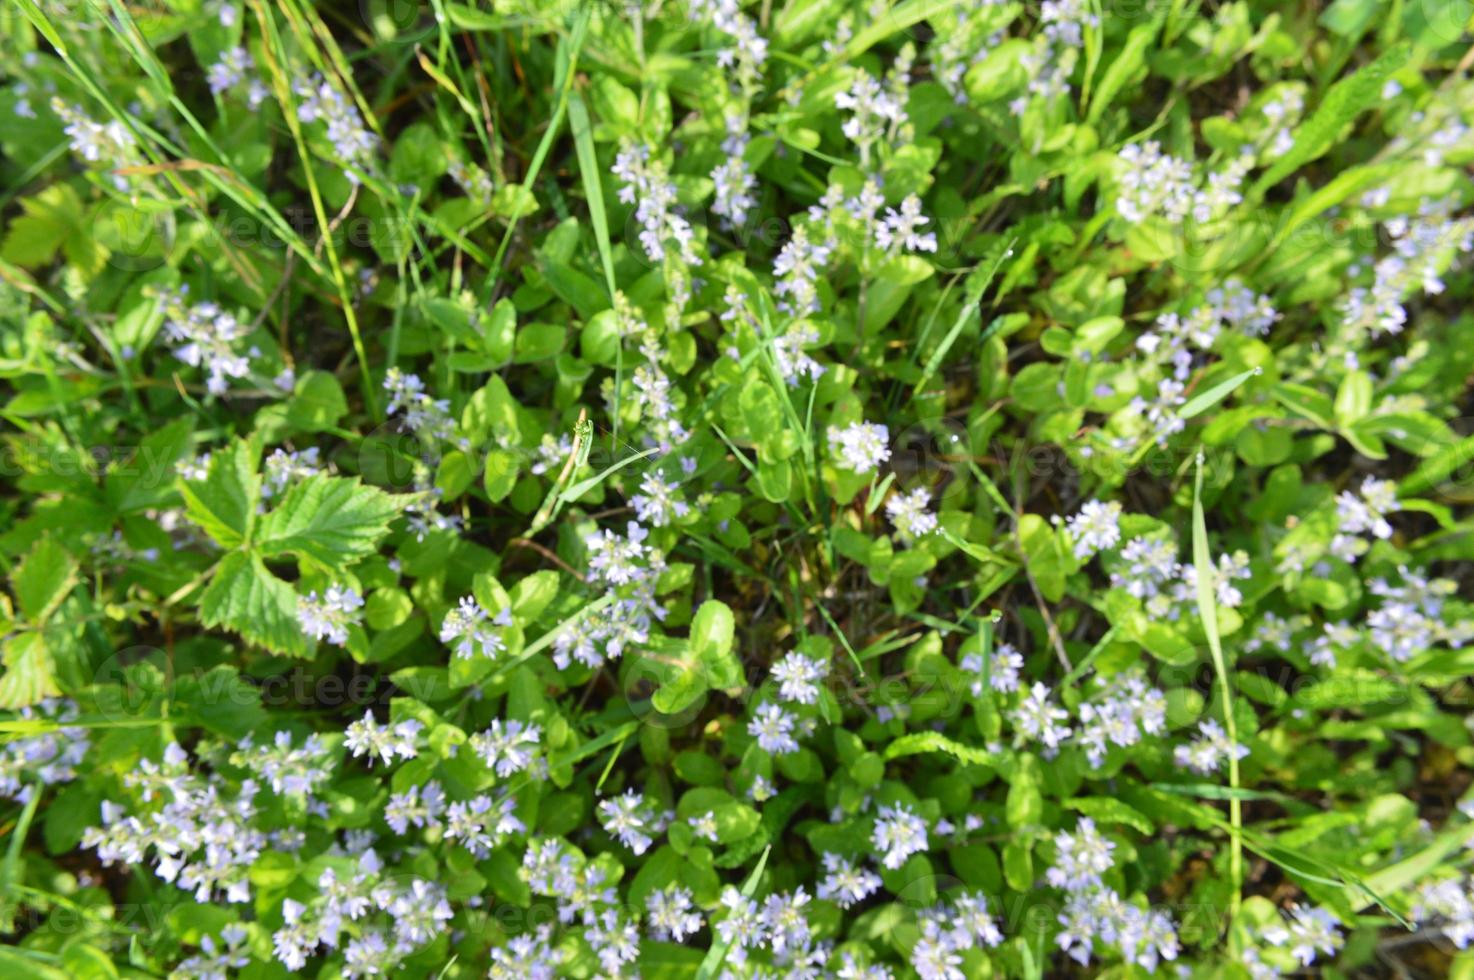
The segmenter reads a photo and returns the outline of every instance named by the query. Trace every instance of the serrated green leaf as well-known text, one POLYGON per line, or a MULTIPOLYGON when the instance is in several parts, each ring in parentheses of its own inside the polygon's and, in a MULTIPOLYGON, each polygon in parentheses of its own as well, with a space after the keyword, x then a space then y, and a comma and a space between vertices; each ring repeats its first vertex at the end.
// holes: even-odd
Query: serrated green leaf
POLYGON ((45 535, 34 547, 12 573, 11 583, 19 612, 29 624, 43 625, 70 591, 76 580, 77 562, 53 535, 45 535))
POLYGON ((53 658, 40 632, 25 632, 12 637, 5 642, 3 650, 5 673, 0 678, 0 708, 15 709, 36 704, 46 698, 60 696, 61 692, 55 679, 53 658))
POLYGON ((259 451, 254 443, 237 439, 227 447, 212 453, 205 479, 181 481, 187 516, 224 548, 236 548, 248 541, 255 522, 260 495, 261 479, 258 472, 259 451))
POLYGON ((289 584, 276 577, 267 569, 259 556, 236 552, 222 559, 200 602, 201 623, 210 627, 223 626, 272 652, 305 657, 311 652, 311 643, 301 630, 296 617, 297 595, 289 584))
POLYGON ((312 561, 326 569, 339 571, 374 552, 387 531, 390 521, 401 513, 402 505, 396 497, 352 478, 317 475, 304 479, 289 490, 279 506, 262 520, 255 543, 264 556, 273 557, 289 554, 312 561))

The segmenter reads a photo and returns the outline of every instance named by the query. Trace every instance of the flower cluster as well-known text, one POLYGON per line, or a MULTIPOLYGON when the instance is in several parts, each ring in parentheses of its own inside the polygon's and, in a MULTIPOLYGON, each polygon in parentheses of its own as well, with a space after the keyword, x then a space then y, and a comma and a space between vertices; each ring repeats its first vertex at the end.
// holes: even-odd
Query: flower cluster
POLYGON ((554 663, 563 670, 575 662, 597 669, 608 659, 619 659, 629 646, 642 646, 648 641, 652 625, 665 618, 666 610, 657 599, 657 585, 666 566, 663 552, 647 543, 649 531, 638 523, 630 521, 624 536, 606 529, 595 531, 585 539, 592 584, 605 586, 607 605, 568 623, 558 632, 554 645, 554 663))
POLYGON ((1056 939, 1060 947, 1083 966, 1090 963, 1106 947, 1114 947, 1126 963, 1136 965, 1150 972, 1156 970, 1161 962, 1176 960, 1181 948, 1175 927, 1166 913, 1144 909, 1125 901, 1117 891, 1104 883, 1104 877, 1114 866, 1114 844, 1098 832, 1092 819, 1081 817, 1073 834, 1062 832, 1055 837, 1056 860, 1045 875, 1049 884, 1068 893, 1059 921, 1063 928, 1056 939))
POLYGON ((341 646, 346 645, 349 638, 349 628, 358 625, 362 619, 363 599, 353 588, 340 585, 332 585, 325 589, 321 596, 314 590, 306 596, 298 598, 297 615, 299 624, 306 635, 341 646))
POLYGON ((62 698, 44 698, 35 705, 21 708, 17 716, 22 722, 42 722, 56 724, 55 729, 12 739, 0 745, 0 796, 24 804, 28 802, 39 787, 61 785, 73 780, 91 745, 87 729, 67 724, 79 718, 80 710, 73 700, 62 698))
POLYGON ((1205 719, 1199 723, 1200 737, 1188 745, 1177 746, 1174 757, 1177 764, 1204 775, 1217 771, 1229 760, 1241 760, 1249 754, 1248 747, 1231 740, 1220 723, 1212 719, 1205 719))
POLYGON ((207 80, 212 94, 219 95, 238 88, 243 88, 248 107, 254 110, 269 96, 269 91, 261 80, 253 75, 254 63, 246 49, 238 45, 222 51, 216 62, 211 65, 207 72, 207 80))
POLYGON ((345 745, 354 757, 367 756, 371 766, 376 756, 387 764, 398 758, 406 760, 415 758, 418 753, 417 740, 423 726, 418 720, 408 719, 389 726, 380 725, 374 718, 371 712, 366 712, 363 718, 350 723, 345 730, 345 745))
POLYGON ((435 399, 426 392, 423 381, 416 374, 406 374, 396 367, 390 367, 384 376, 383 387, 391 396, 386 412, 390 415, 400 415, 405 429, 415 434, 432 446, 439 442, 456 440, 456 425, 450 414, 450 402, 445 399, 435 399))
POLYGON ((839 464, 857 474, 871 473, 890 458, 889 431, 886 425, 859 421, 842 428, 831 426, 828 431, 829 450, 839 464))
MULTIPOLYGON (((132 131, 120 121, 114 120, 100 124, 93 121, 79 107, 71 105, 58 97, 52 97, 51 108, 63 122, 71 151, 87 163, 103 163, 117 169, 142 164, 142 157, 132 131)), ((130 184, 125 176, 116 173, 111 177, 116 190, 127 191, 130 184)))
POLYGON ((1242 200, 1237 190, 1253 163, 1253 157, 1246 154, 1233 160, 1224 170, 1209 174, 1205 181, 1200 177, 1193 162, 1164 153, 1156 141, 1129 144, 1117 154, 1121 165, 1120 188, 1115 204, 1117 213, 1129 223, 1138 224, 1154 216, 1162 216, 1171 222, 1180 224, 1190 219, 1201 224, 1219 216, 1242 200))
POLYGON ((328 139, 340 160, 345 164, 344 175, 351 183, 359 183, 361 172, 370 170, 379 139, 365 124, 362 116, 353 102, 336 87, 320 75, 309 79, 300 79, 293 83, 294 92, 301 100, 297 106, 297 118, 304 123, 323 122, 328 139))
POLYGON ((144 865, 150 856, 158 878, 193 892, 197 901, 243 903, 251 900, 250 868, 268 845, 267 835, 256 826, 258 784, 253 780, 243 780, 232 797, 224 779, 216 771, 200 775, 191 771, 187 754, 177 743, 170 742, 159 762, 144 757, 124 778, 125 786, 137 790, 141 804, 159 803, 153 810, 129 816, 126 806, 106 801, 101 805, 101 826, 87 828, 81 845, 94 850, 103 864, 144 865))
POLYGON ((478 657, 494 658, 507 646, 503 634, 505 628, 513 625, 511 609, 506 607, 493 615, 474 597, 466 596, 447 612, 442 622, 439 633, 440 641, 451 647, 456 657, 467 659, 478 657))
POLYGON ((385 868, 372 849, 343 871, 328 866, 317 879, 317 895, 308 904, 288 897, 281 905, 283 925, 271 935, 276 958, 290 971, 302 971, 309 959, 323 951, 341 958, 340 970, 349 978, 381 976, 393 973, 404 959, 445 932, 454 913, 442 887, 419 877, 402 883, 386 880, 385 868))
POLYGON ((258 353, 253 349, 243 354, 238 347, 252 330, 213 301, 186 306, 187 289, 182 289, 177 292, 164 294, 159 302, 165 316, 164 329, 169 340, 175 344, 174 354, 182 362, 204 370, 207 375, 207 389, 211 394, 218 395, 225 393, 232 379, 246 378, 250 369, 250 358, 258 353))
POLYGON ((597 807, 601 826, 613 837, 637 855, 644 853, 654 841, 654 835, 662 832, 667 821, 665 817, 657 813, 641 794, 632 789, 619 796, 601 801, 597 807))

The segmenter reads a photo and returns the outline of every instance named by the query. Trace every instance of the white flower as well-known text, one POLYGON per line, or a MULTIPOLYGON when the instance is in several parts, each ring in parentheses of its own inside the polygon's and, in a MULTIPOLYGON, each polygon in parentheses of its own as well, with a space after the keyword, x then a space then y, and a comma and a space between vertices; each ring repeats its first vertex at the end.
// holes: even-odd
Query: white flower
MULTIPOLYGON (((1024 659, 1012 645, 1002 642, 996 646, 986 670, 988 689, 1005 693, 1017 691, 1024 659)), ((973 697, 982 697, 984 693, 984 661, 980 653, 970 653, 965 655, 959 665, 962 670, 973 675, 970 690, 973 697)))
POLYGON ((692 894, 686 887, 671 883, 665 889, 651 893, 646 900, 649 925, 655 938, 679 943, 702 928, 704 923, 702 916, 693 909, 692 894))
POLYGON ((840 465, 858 474, 872 472, 890 458, 888 427, 884 425, 860 421, 851 424, 842 429, 835 426, 828 427, 829 450, 840 465))
POLYGON ((881 887, 881 880, 878 875, 863 868, 859 868, 838 854, 825 852, 821 858, 827 874, 817 887, 817 896, 822 899, 833 899, 843 909, 862 901, 881 887))
POLYGON ((921 212, 921 199, 913 193, 903 200, 900 211, 888 208, 883 222, 875 231, 878 246, 888 251, 893 249, 932 252, 937 251, 937 242, 935 234, 931 232, 922 233, 919 229, 930 221, 921 212))
POLYGON ((774 261, 773 272, 777 280, 773 291, 783 299, 778 306, 785 312, 800 315, 818 311, 820 307, 816 285, 833 249, 833 242, 818 244, 811 242, 805 226, 799 225, 774 261))
MULTIPOLYGON (((91 163, 104 162, 112 167, 119 168, 140 162, 135 140, 130 130, 116 119, 105 124, 95 123, 78 108, 56 97, 52 97, 51 109, 63 120, 72 151, 85 161, 91 163)), ((126 191, 129 187, 126 178, 117 175, 113 181, 117 189, 126 191)))
POLYGON ((412 824, 416 828, 437 827, 439 819, 445 810, 446 802, 443 791, 437 781, 432 780, 421 787, 412 786, 402 793, 392 795, 384 810, 385 821, 396 833, 404 835, 412 824))
POLYGON ((824 374, 824 367, 804 351, 804 345, 817 343, 820 339, 818 331, 812 328, 795 324, 784 334, 771 339, 771 348, 775 364, 780 374, 788 385, 797 386, 806 376, 815 382, 824 374))
POLYGON ((1396 484, 1389 480, 1380 480, 1369 477, 1364 480, 1358 495, 1343 491, 1336 499, 1338 529, 1340 533, 1353 535, 1370 534, 1379 539, 1391 538, 1392 528, 1385 515, 1399 510, 1396 484))
POLYGON ((641 492, 629 499, 639 520, 657 527, 665 527, 674 520, 685 517, 690 511, 689 505, 675 497, 678 485, 664 481, 657 472, 649 471, 643 477, 640 488, 641 492))
POLYGON ((643 796, 634 790, 628 790, 621 796, 601 801, 598 806, 602 827, 637 855, 643 854, 653 842, 650 832, 654 831, 656 820, 643 796))
POLYGON ((741 226, 745 221, 749 210, 757 204, 756 199, 752 194, 757 185, 756 179, 746 164, 740 151, 725 160, 712 171, 711 178, 715 186, 715 199, 712 205, 712 212, 727 218, 734 225, 741 226))
POLYGON ((468 659, 477 655, 493 657, 506 647, 500 631, 490 626, 506 627, 512 624, 510 609, 503 609, 493 618, 475 598, 470 596, 461 598, 458 605, 447 613, 442 623, 439 635, 441 642, 452 645, 457 657, 468 659), (492 625, 486 625, 489 618, 492 625))
POLYGON ((795 719, 776 704, 768 703, 758 708, 748 726, 748 733, 757 739, 759 745, 764 751, 780 755, 798 751, 799 746, 792 733, 795 727, 795 719))
POLYGON ((1097 552, 1115 547, 1121 536, 1119 524, 1123 507, 1116 501, 1105 502, 1090 500, 1083 504, 1079 512, 1067 521, 1067 530, 1074 543, 1074 556, 1079 559, 1087 559, 1097 552))
POLYGON ((300 746, 294 746, 290 731, 276 731, 271 745, 256 746, 248 736, 240 742, 233 760, 265 778, 274 792, 280 795, 310 794, 330 780, 333 775, 328 767, 330 752, 320 736, 313 734, 306 736, 300 746))
POLYGON ((482 759, 488 768, 493 768, 499 777, 505 778, 528 767, 532 761, 534 751, 539 744, 541 733, 540 727, 535 724, 524 725, 520 720, 510 720, 504 723, 494 719, 486 731, 473 735, 470 740, 471 747, 482 759))
POLYGON ((1436 928, 1459 949, 1467 949, 1474 940, 1474 895, 1468 878, 1423 883, 1415 894, 1411 917, 1420 928, 1436 928))
POLYGON ((892 806, 882 805, 879 809, 879 815, 875 820, 871 839, 875 848, 883 853, 882 862, 886 868, 893 870, 900 868, 912 854, 927 850, 929 846, 926 822, 902 803, 892 806))
POLYGON ((819 692, 817 682, 822 681, 829 674, 829 663, 791 652, 771 668, 771 676, 780 682, 779 694, 782 700, 812 705, 817 701, 819 692))
POLYGON ((297 104, 297 114, 300 121, 310 123, 321 121, 325 124, 327 138, 345 164, 344 175, 351 183, 358 183, 358 177, 353 168, 366 170, 371 165, 378 138, 365 124, 355 105, 332 84, 319 75, 308 79, 298 78, 293 84, 294 93, 303 100, 297 104))
POLYGON ((701 264, 695 246, 694 230, 680 211, 677 201, 677 187, 670 179, 665 165, 652 157, 648 146, 629 146, 617 155, 612 174, 623 183, 618 194, 622 202, 636 204, 635 216, 642 228, 639 239, 650 262, 662 262, 668 253, 688 265, 701 264))
POLYGON ((1250 753, 1246 746, 1230 741, 1224 729, 1215 719, 1204 719, 1198 726, 1202 737, 1187 745, 1180 745, 1175 749, 1174 758, 1177 765, 1206 775, 1219 769, 1227 759, 1242 759, 1250 753))
POLYGON ((1129 905, 1124 907, 1124 913, 1116 929, 1118 945, 1121 949, 1126 962, 1135 964, 1149 973, 1155 972, 1161 960, 1174 961, 1181 949, 1175 928, 1166 914, 1161 912, 1144 911, 1129 905))
POLYGON ((1345 942, 1340 933, 1341 921, 1334 913, 1320 907, 1310 908, 1296 905, 1290 910, 1290 918, 1286 924, 1273 926, 1263 931, 1265 939, 1277 946, 1289 945, 1291 953, 1304 967, 1316 961, 1318 953, 1333 956, 1345 942))
POLYGON ((261 495, 265 500, 279 495, 292 485, 308 477, 321 474, 323 470, 316 446, 297 452, 287 452, 278 448, 265 459, 261 495))
POLYGON ((165 332, 171 342, 177 344, 173 354, 181 361, 193 367, 203 368, 207 375, 206 388, 212 394, 220 395, 228 389, 229 379, 245 378, 249 372, 249 358, 238 352, 237 347, 249 332, 249 328, 212 301, 185 306, 185 289, 164 295, 159 300, 165 316, 165 332))
POLYGON ((1043 684, 1036 682, 1028 694, 1015 709, 1012 716, 1015 728, 1025 737, 1043 742, 1050 750, 1055 750, 1071 733, 1071 728, 1059 723, 1069 718, 1068 712, 1049 704, 1050 691, 1043 684))
POLYGON ((315 953, 318 945, 316 927, 302 919, 305 906, 293 899, 284 899, 281 907, 285 925, 273 934, 273 945, 276 957, 290 970, 294 972, 303 968, 308 958, 315 953))
POLYGON ((1098 834, 1092 818, 1081 817, 1077 823, 1075 834, 1059 833, 1054 840, 1057 853, 1055 862, 1046 875, 1050 885, 1072 892, 1080 892, 1100 884, 1100 876, 1114 865, 1112 854, 1115 844, 1098 834))
POLYGON ((450 414, 450 402, 444 399, 436 400, 425 392, 423 382, 417 375, 404 373, 395 366, 386 371, 382 387, 391 395, 385 413, 391 416, 402 415, 402 423, 405 428, 431 444, 456 438, 456 425, 450 414))
POLYGON ((762 925, 767 934, 769 947, 776 957, 785 957, 795 951, 807 948, 811 939, 811 928, 804 910, 811 897, 800 887, 791 893, 770 894, 764 903, 761 914, 762 925))
POLYGON ((524 832, 526 828, 514 814, 515 800, 508 796, 497 803, 484 793, 469 800, 450 804, 445 813, 444 837, 448 840, 457 840, 477 859, 484 859, 508 834, 524 832))
POLYGON ((423 726, 418 720, 408 719, 390 726, 380 726, 373 717, 372 712, 366 712, 364 717, 349 724, 346 730, 345 744, 354 757, 368 755, 371 765, 375 754, 386 763, 391 763, 396 756, 403 759, 413 759, 417 754, 416 739, 423 726))
POLYGON ((928 490, 919 487, 906 494, 893 494, 887 502, 886 507, 887 516, 902 537, 909 540, 922 537, 935 531, 938 525, 937 517, 926 509, 930 501, 930 495, 928 490))
POLYGON ((901 100, 885 90, 875 78, 862 70, 857 73, 850 88, 837 94, 835 98, 835 107, 852 113, 842 126, 843 132, 861 151, 862 160, 868 159, 869 148, 891 128, 898 126, 907 119, 901 100))
POLYGON ((691 826, 694 836, 715 842, 718 840, 718 829, 714 811, 708 811, 703 814, 689 818, 687 822, 691 826))

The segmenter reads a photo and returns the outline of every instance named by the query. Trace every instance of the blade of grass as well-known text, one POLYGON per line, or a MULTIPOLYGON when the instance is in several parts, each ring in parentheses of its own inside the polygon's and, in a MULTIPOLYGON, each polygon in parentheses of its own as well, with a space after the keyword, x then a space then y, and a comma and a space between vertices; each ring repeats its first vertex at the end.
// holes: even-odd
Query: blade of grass
MULTIPOLYGON (((238 263, 233 246, 208 219, 196 197, 158 151, 156 147, 177 158, 186 158, 185 152, 161 134, 118 106, 92 76, 79 67, 33 0, 20 0, 27 15, 38 28, 45 22, 59 54, 82 86, 107 109, 111 116, 130 131, 145 154, 155 164, 221 243, 227 257, 238 263)), ((113 17, 100 12, 99 17, 120 39, 131 56, 159 89, 159 93, 180 115, 190 129, 215 156, 217 164, 225 164, 227 159, 208 132, 175 92, 169 75, 147 44, 127 8, 116 0, 109 0, 113 17)), ((306 244, 285 219, 258 190, 243 181, 227 166, 199 168, 204 180, 261 221, 271 226, 314 271, 326 278, 322 267, 306 244)))
POLYGON ((570 93, 568 107, 571 131, 574 138, 582 182, 609 295, 612 302, 617 289, 608 224, 596 154, 593 143, 590 119, 584 102, 577 93, 570 93))
MULTIPOLYGON (((592 137, 591 125, 587 109, 582 99, 575 91, 569 94, 570 127, 574 138, 581 178, 604 274, 606 288, 612 304, 618 291, 613 262, 607 217, 602 191, 602 184, 592 137)), ((612 438, 618 439, 620 421, 623 366, 623 338, 621 338, 616 351, 616 366, 613 411, 611 417, 612 438)))
POLYGON ((1217 405, 1249 379, 1262 373, 1262 368, 1256 367, 1239 373, 1196 395, 1185 403, 1177 412, 1180 419, 1189 420, 1217 405))
MULTIPOLYGON (((560 131, 563 118, 566 114, 578 60, 590 20, 590 8, 581 6, 568 36, 560 39, 557 49, 557 69, 554 87, 558 94, 558 99, 552 116, 544 133, 535 150, 522 184, 526 189, 534 186, 544 163, 560 131)), ((489 283, 494 286, 499 281, 506 252, 522 215, 520 208, 509 221, 490 268, 489 283)))
POLYGON ((0 874, 0 928, 9 933, 14 931, 14 913, 19 903, 13 899, 14 886, 18 880, 18 870, 21 851, 43 794, 42 786, 31 784, 32 792, 13 830, 0 874))
POLYGON ((865 670, 861 659, 842 630, 835 621, 826 608, 821 604, 816 603, 814 607, 820 612, 822 617, 834 632, 859 671, 861 676, 865 676, 865 670))
MULTIPOLYGON (((1208 545, 1205 516, 1201 500, 1203 455, 1200 450, 1197 457, 1193 501, 1192 549, 1196 578, 1196 597, 1200 617, 1209 646, 1222 699, 1225 731, 1230 744, 1238 743, 1231 688, 1218 629, 1216 598, 1213 586, 1215 571, 1208 545)), ((1235 795, 1229 798, 1230 828, 1230 874, 1232 889, 1230 899, 1231 915, 1236 918, 1240 907, 1243 880, 1242 831, 1242 800, 1235 795)), ((1239 788, 1239 767, 1237 753, 1228 752, 1229 787, 1236 792, 1239 788)))
POLYGON ((1004 260, 1013 254, 1013 249, 1016 239, 1010 239, 1000 251, 992 266, 982 278, 974 282, 971 275, 965 289, 963 304, 952 326, 928 360, 919 379, 913 387, 913 394, 920 393, 940 367, 961 332, 974 315, 981 315, 979 304, 983 295, 994 280, 1004 260))
POLYGON ((263 60, 300 158, 306 183, 327 258, 332 281, 336 287, 359 366, 365 407, 370 417, 382 422, 367 355, 354 307, 354 297, 348 287, 316 178, 311 155, 308 151, 284 68, 287 62, 284 48, 274 17, 260 0, 251 0, 263 33, 263 60))

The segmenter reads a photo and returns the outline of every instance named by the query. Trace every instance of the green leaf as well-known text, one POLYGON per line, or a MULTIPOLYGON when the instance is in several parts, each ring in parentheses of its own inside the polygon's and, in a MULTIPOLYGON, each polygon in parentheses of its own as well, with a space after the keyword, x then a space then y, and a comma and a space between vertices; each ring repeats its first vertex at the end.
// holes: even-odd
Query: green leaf
POLYGON ((0 708, 15 709, 36 704, 48 697, 57 697, 62 693, 56 683, 53 658, 40 632, 25 632, 12 637, 4 643, 3 654, 5 673, 0 678, 0 708))
POLYGON ((311 653, 311 643, 301 630, 296 617, 297 595, 289 584, 277 578, 267 569, 259 556, 235 552, 222 559, 200 602, 201 623, 209 627, 223 626, 272 652, 304 657, 311 653))
POLYGON ((1161 17, 1154 17, 1150 22, 1137 25, 1130 31, 1122 48, 1105 72, 1091 99, 1087 122, 1092 124, 1096 123, 1117 93, 1135 76, 1142 72, 1146 54, 1155 41, 1161 22, 1161 17))
POLYGON ((487 454, 484 476, 484 488, 489 500, 495 503, 505 499, 515 488, 522 460, 520 456, 507 450, 497 449, 487 454))
POLYGON ((334 427, 348 413, 348 405, 342 387, 334 375, 324 371, 309 371, 298 379, 293 397, 287 406, 287 415, 290 422, 300 430, 316 432, 334 427))
MULTIPOLYGON (((1192 552, 1195 571, 1197 606, 1202 627, 1208 642, 1223 705, 1223 722, 1229 742, 1238 742, 1231 687, 1219 633, 1218 611, 1215 591, 1216 571, 1210 554, 1202 499, 1202 455, 1198 452, 1192 515, 1192 552)), ((1236 913, 1241 897, 1243 877, 1241 832, 1242 810, 1238 798, 1230 801, 1230 881, 1233 890, 1231 900, 1236 913)), ((1236 790, 1239 785, 1239 767, 1237 755, 1229 753, 1229 785, 1236 790)))
POLYGON ((1474 839, 1474 825, 1465 822, 1444 830, 1426 847, 1405 859, 1369 875, 1364 882, 1366 889, 1374 894, 1389 894, 1405 890, 1426 877, 1450 855, 1469 845, 1474 839))
POLYGON ((509 592, 513 611, 519 620, 526 622, 534 621, 551 603, 558 593, 560 577, 558 572, 551 570, 540 570, 518 581, 509 592))
POLYGON ((77 562, 53 535, 47 535, 42 537, 12 573, 11 583, 20 613, 29 624, 42 626, 69 593, 76 581, 77 562))
POLYGON ((733 642, 735 623, 731 610, 724 602, 709 599, 701 605, 692 621, 690 640, 692 653, 699 658, 722 655, 730 650, 733 642))
POLYGON ((1181 419, 1188 420, 1193 418, 1219 403, 1250 378, 1261 373, 1261 369, 1256 367, 1239 373, 1196 395, 1190 399, 1179 409, 1178 414, 1181 419))
POLYGON ((1262 198, 1264 192, 1305 164, 1323 155, 1334 145, 1343 128, 1364 111, 1378 104, 1386 81, 1407 62, 1413 51, 1411 43, 1403 41, 1388 49, 1374 61, 1333 85, 1313 115, 1296 129, 1292 148, 1274 163, 1253 186, 1249 196, 1255 200, 1262 198))
POLYGON ((1155 829, 1153 822, 1139 811, 1127 804, 1111 797, 1077 797, 1064 800, 1063 805, 1067 808, 1083 814, 1101 823, 1113 823, 1128 826, 1145 834, 1152 834, 1155 829))
POLYGON ((1005 801, 1005 817, 1010 827, 1021 828, 1039 823, 1043 815, 1044 806, 1041 788, 1041 777, 1037 757, 1030 754, 1021 756, 1013 773, 1005 801))
POLYGON ((1355 370, 1347 372, 1338 387, 1333 408, 1336 420, 1341 427, 1349 427, 1364 417, 1371 409, 1373 397, 1373 386, 1370 376, 1364 371, 1355 370))
POLYGON ((228 549, 239 547, 250 539, 260 495, 261 480, 257 470, 260 451, 252 441, 236 440, 224 449, 212 453, 204 480, 182 480, 182 489, 187 515, 218 543, 228 549))
POLYGON ((889 760, 906 756, 931 752, 942 752, 950 755, 962 762, 972 765, 993 765, 997 758, 989 752, 960 743, 937 732, 917 732, 899 736, 885 748, 884 758, 889 760))
POLYGON ((50 262, 60 248, 77 234, 86 234, 81 201, 70 185, 58 182, 33 196, 20 200, 22 214, 11 221, 0 254, 7 261, 24 268, 34 269, 50 262))
POLYGON ((1416 470, 1401 482, 1398 489, 1399 495, 1405 497, 1423 493, 1447 481, 1474 460, 1474 434, 1439 450, 1421 463, 1416 470))
POLYGON ((690 637, 691 654, 708 687, 726 690, 740 688, 745 680, 741 664, 732 654, 735 621, 730 609, 723 601, 709 600, 702 603, 692 621, 690 637))
POLYGON ((577 93, 570 93, 568 107, 570 128, 574 137, 581 178, 588 204, 607 289, 612 298, 617 288, 607 218, 602 191, 602 176, 598 166, 588 114, 585 105, 577 93))
POLYGON ((73 980, 114 980, 120 975, 111 958, 94 946, 78 942, 74 942, 65 947, 62 958, 66 973, 73 980))
POLYGON ((400 499, 377 488, 362 484, 358 479, 317 475, 304 479, 289 490, 279 507, 262 520, 256 542, 262 554, 269 557, 292 554, 309 560, 328 570, 339 571, 374 552, 387 531, 390 521, 403 511, 400 499))

